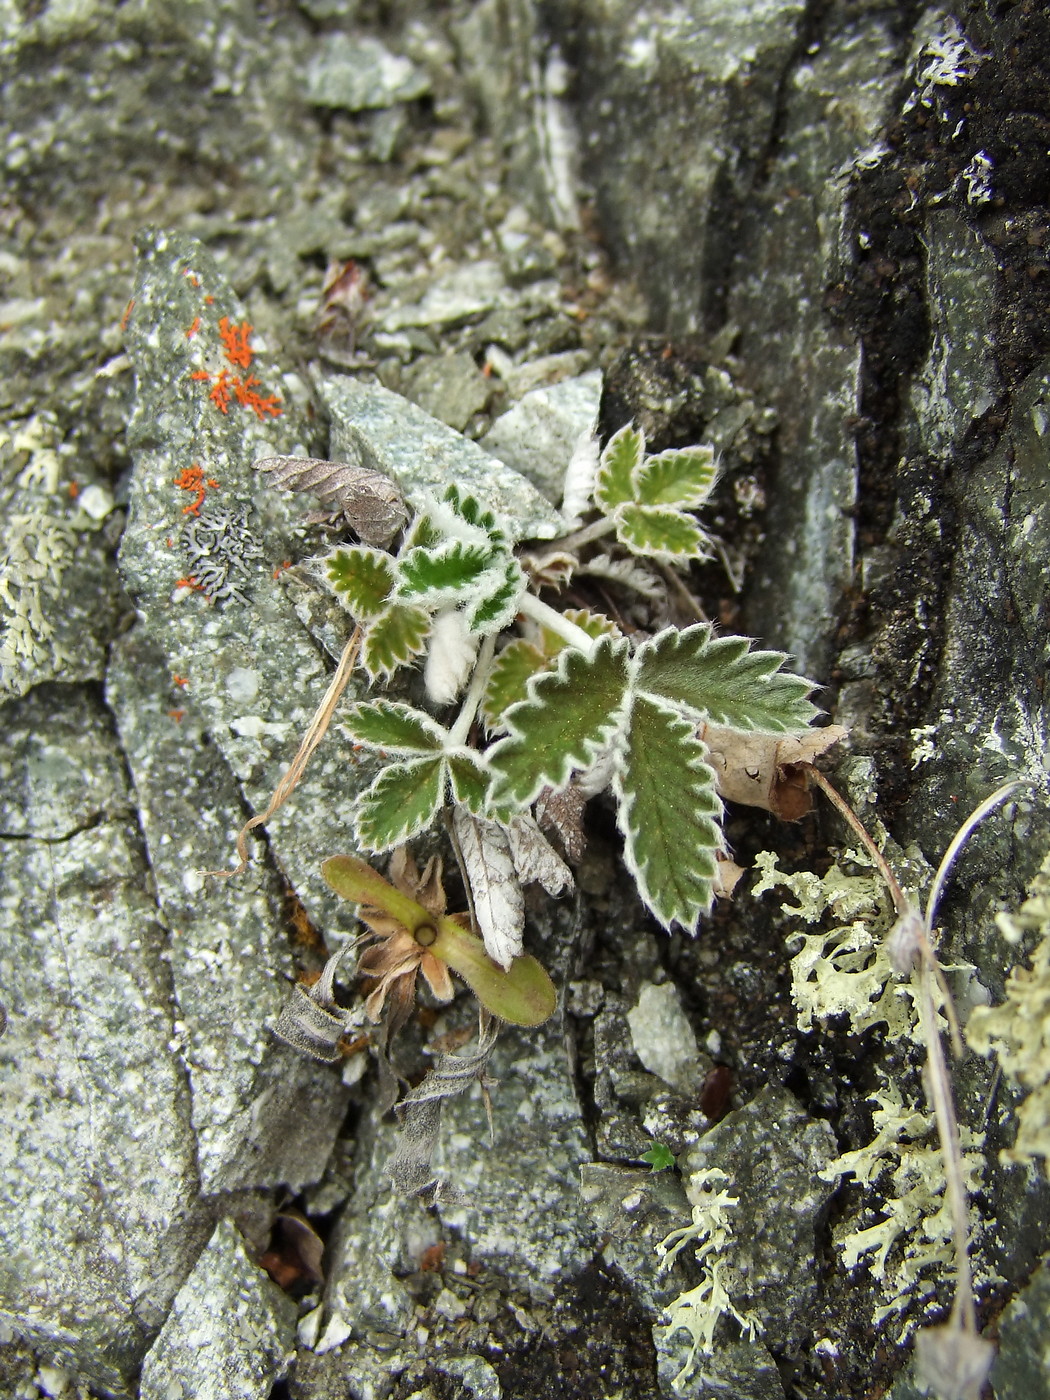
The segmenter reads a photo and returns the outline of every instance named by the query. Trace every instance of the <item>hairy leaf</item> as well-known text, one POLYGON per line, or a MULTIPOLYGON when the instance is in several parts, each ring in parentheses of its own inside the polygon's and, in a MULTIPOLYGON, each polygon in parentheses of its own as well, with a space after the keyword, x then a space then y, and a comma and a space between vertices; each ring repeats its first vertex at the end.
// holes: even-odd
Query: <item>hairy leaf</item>
POLYGON ((453 483, 447 487, 443 499, 465 522, 487 532, 496 543, 505 539, 504 533, 499 527, 495 516, 491 511, 483 509, 474 496, 462 493, 457 484, 453 483))
POLYGON ((715 775, 705 761, 705 747, 695 735, 693 723, 667 704, 637 696, 632 707, 628 730, 620 754, 614 786, 619 802, 618 822, 625 838, 624 858, 643 899, 658 921, 669 931, 675 921, 694 935, 700 916, 711 908, 717 853, 723 843, 718 823, 721 807, 715 792, 715 775))
POLYGON ((365 547, 340 548, 326 559, 327 574, 332 587, 340 596, 341 600, 354 617, 363 622, 377 617, 382 610, 394 584, 394 566, 390 556, 378 550, 365 547))
POLYGON ((470 752, 450 752, 447 762, 454 800, 476 814, 480 814, 485 808, 490 778, 479 757, 470 752))
POLYGON ((428 715, 405 704, 383 700, 372 702, 362 702, 349 707, 344 726, 355 740, 370 747, 397 754, 412 755, 429 753, 440 749, 447 732, 428 715))
POLYGON ((703 445, 665 451, 647 458, 635 472, 636 492, 635 498, 639 504, 675 506, 685 508, 695 508, 703 504, 709 495, 717 477, 713 447, 703 445))
POLYGON ((456 540, 431 548, 414 548, 398 561, 397 595, 404 600, 419 599, 433 606, 449 602, 476 588, 480 579, 491 567, 494 561, 493 549, 480 545, 456 540))
POLYGON ((682 630, 667 628, 638 649, 635 658, 635 689, 682 707, 693 717, 738 730, 780 733, 806 729, 819 712, 807 698, 814 688, 811 682, 780 670, 787 658, 783 652, 751 651, 748 638, 716 638, 710 624, 698 624, 682 630))
POLYGON ((504 713, 509 706, 525 699, 528 679, 547 664, 547 658, 538 646, 521 638, 517 638, 509 643, 495 660, 489 675, 482 702, 482 713, 488 728, 493 729, 501 724, 504 713))
POLYGON ((579 566, 577 572, 582 575, 604 578, 631 589, 654 601, 666 597, 667 585, 652 571, 631 559, 613 558, 608 554, 602 553, 591 558, 579 566))
MULTIPOLYGON (((593 613, 586 609, 566 609, 563 614, 565 618, 573 623, 595 640, 604 635, 615 637, 621 635, 619 629, 609 618, 599 613, 593 613)), ((545 656, 550 659, 555 658, 568 644, 564 637, 547 627, 540 627, 540 644, 545 656)))
POLYGON ((474 815, 461 806, 453 809, 452 820, 472 894, 475 915, 489 956, 506 969, 523 952, 524 896, 516 874, 507 833, 498 823, 474 815))
POLYGON ((444 802, 446 783, 445 763, 442 754, 429 757, 398 762, 383 769, 372 785, 358 800, 355 810, 356 835, 362 847, 376 853, 390 849, 409 839, 430 825, 444 802))
POLYGON ((433 619, 429 649, 424 674, 428 696, 435 704, 448 705, 459 695, 473 668, 477 655, 479 638, 468 633, 465 616, 457 608, 448 608, 438 613, 433 619))
POLYGON ((491 803, 499 809, 528 806, 544 787, 562 788, 575 770, 587 767, 611 738, 622 718, 627 684, 627 641, 602 637, 588 656, 572 647, 562 652, 556 669, 538 674, 529 683, 527 700, 511 707, 503 717, 511 733, 488 750, 489 765, 495 776, 491 803))
POLYGON ((402 665, 411 661, 423 651, 431 626, 430 616, 421 608, 394 602, 390 605, 370 624, 362 646, 362 662, 372 681, 390 675, 402 665))
POLYGON ((594 497, 598 506, 607 514, 621 504, 635 500, 635 472, 642 462, 644 454, 644 434, 630 425, 624 425, 608 442, 602 454, 595 483, 594 497))
POLYGON ((708 540, 705 533, 691 516, 670 507, 628 504, 620 507, 616 513, 617 539, 634 554, 651 558, 674 559, 701 559, 709 557, 708 540))
POLYGON ((406 533, 403 543, 399 552, 399 557, 403 557, 412 550, 418 548, 430 549, 439 543, 443 538, 440 530, 430 516, 424 511, 417 515, 406 533))
POLYGON ((519 601, 526 587, 525 575, 515 559, 509 557, 503 569, 502 579, 498 579, 495 587, 469 612, 468 623, 470 630, 475 633, 487 634, 501 631, 512 622, 518 610, 519 601))

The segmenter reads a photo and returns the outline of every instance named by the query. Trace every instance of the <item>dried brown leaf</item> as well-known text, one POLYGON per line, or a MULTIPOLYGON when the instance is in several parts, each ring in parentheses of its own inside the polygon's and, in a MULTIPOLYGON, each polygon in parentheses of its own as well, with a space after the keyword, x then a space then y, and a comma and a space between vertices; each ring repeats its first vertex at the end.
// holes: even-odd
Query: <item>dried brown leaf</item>
POLYGON ((748 734, 707 724, 701 728, 701 736, 710 750, 709 761, 715 773, 718 792, 723 799, 768 810, 782 820, 794 821, 806 814, 814 805, 806 766, 846 736, 847 730, 838 724, 812 730, 801 735, 777 736, 748 734))
POLYGON ((407 522, 408 510, 400 487, 375 465, 373 454, 362 438, 357 444, 357 461, 351 462, 311 458, 281 457, 262 458, 255 462, 256 469, 269 475, 274 485, 291 491, 312 493, 325 508, 331 521, 345 520, 364 542, 375 547, 384 547, 407 522))

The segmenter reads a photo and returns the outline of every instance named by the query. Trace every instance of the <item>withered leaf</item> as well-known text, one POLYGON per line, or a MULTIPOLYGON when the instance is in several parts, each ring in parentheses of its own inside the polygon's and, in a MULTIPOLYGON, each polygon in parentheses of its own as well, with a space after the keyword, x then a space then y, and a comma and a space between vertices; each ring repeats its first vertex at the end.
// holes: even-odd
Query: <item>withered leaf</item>
POLYGON ((743 733, 719 726, 703 725, 699 734, 709 748, 709 761, 715 773, 718 793, 723 799, 768 810, 782 820, 796 821, 811 809, 813 800, 804 766, 846 737, 847 730, 838 724, 812 730, 800 735, 779 736, 743 733))
POLYGON ((335 522, 345 520, 364 542, 375 547, 384 547, 408 521, 408 509, 399 486, 371 462, 372 453, 363 439, 358 446, 357 461, 351 462, 281 456, 259 459, 254 464, 257 470, 267 473, 275 485, 291 491, 312 493, 326 509, 325 519, 335 522))
POLYGON ((433 1067, 419 1085, 408 1092, 395 1109, 401 1125, 399 1141, 387 1168, 399 1195, 416 1196, 428 1205, 438 1201, 464 1201, 462 1193, 433 1174, 431 1162, 438 1141, 443 1101, 466 1091, 477 1081, 485 1091, 495 1082, 486 1076, 485 1070, 497 1038, 499 1021, 486 1019, 480 1033, 477 1046, 463 1055, 438 1053, 433 1067))

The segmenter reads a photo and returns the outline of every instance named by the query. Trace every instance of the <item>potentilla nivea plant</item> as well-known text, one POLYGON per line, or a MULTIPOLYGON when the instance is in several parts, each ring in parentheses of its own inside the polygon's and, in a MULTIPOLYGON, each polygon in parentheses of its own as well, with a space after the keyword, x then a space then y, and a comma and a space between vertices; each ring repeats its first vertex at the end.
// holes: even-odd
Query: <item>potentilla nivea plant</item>
MULTIPOLYGON (((325 561, 331 586, 361 627, 361 662, 377 687, 422 657, 428 694, 437 709, 460 703, 447 723, 422 709, 379 697, 353 705, 342 721, 355 742, 379 754, 383 766, 355 805, 355 832, 361 851, 379 855, 413 839, 449 812, 473 896, 474 912, 489 955, 506 969, 521 955, 524 913, 520 884, 537 879, 553 894, 571 885, 571 873, 539 827, 535 807, 559 830, 557 797, 572 789, 583 797, 610 787, 615 797, 626 862, 647 907, 666 930, 676 924, 694 935, 720 886, 722 804, 711 750, 741 753, 740 736, 802 734, 816 717, 811 682, 785 672, 783 653, 754 649, 747 638, 716 636, 710 623, 665 628, 636 646, 601 612, 557 609, 536 591, 586 569, 579 551, 606 535, 615 541, 600 568, 630 584, 646 560, 671 565, 711 557, 711 541, 692 513, 706 502, 717 477, 713 451, 704 445, 646 455, 643 433, 626 425, 591 459, 592 497, 599 519, 555 544, 526 571, 505 523, 455 485, 420 507, 395 554, 367 545, 337 547, 325 561)), ((573 488, 581 505, 579 461, 576 457, 573 488)))

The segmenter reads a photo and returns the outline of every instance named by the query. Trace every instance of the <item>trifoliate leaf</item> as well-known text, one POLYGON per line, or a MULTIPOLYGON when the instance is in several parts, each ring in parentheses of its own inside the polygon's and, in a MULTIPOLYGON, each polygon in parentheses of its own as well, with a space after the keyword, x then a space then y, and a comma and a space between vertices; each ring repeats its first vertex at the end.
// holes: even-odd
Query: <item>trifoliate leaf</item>
POLYGON ((636 500, 634 476, 644 457, 644 434, 630 425, 624 425, 608 442, 602 454, 595 483, 594 496, 596 503, 603 512, 609 515, 618 505, 636 500))
POLYGON ((441 754, 430 757, 399 762, 384 768, 370 788, 358 800, 355 812, 356 835, 362 847, 376 853, 387 850, 409 839, 431 824, 444 802, 446 783, 445 761, 441 754))
POLYGON ((351 736, 359 743, 394 754, 418 755, 441 750, 447 732, 427 714, 402 703, 379 700, 374 702, 362 702, 349 707, 344 723, 351 736))
POLYGON ((397 596, 406 601, 417 599, 433 606, 452 601, 473 589, 494 562, 494 550, 481 545, 456 540, 431 548, 414 548, 397 562, 397 596))
POLYGON ((520 566, 514 558, 508 558, 496 586, 468 613, 468 625, 471 632, 485 635, 501 631, 512 622, 518 610, 519 601, 526 588, 526 578, 520 566))
POLYGON ((611 738, 622 719, 627 683, 627 641, 602 637, 589 655, 571 647, 562 652, 556 669, 538 674, 529 682, 527 699, 506 711, 504 719, 510 734, 488 750, 487 757, 494 776, 492 803, 497 809, 522 808, 530 804, 544 787, 562 788, 575 770, 587 767, 611 738))
POLYGON ((474 815, 462 807, 456 807, 452 814, 452 821, 466 873, 470 883, 475 915, 489 956, 506 969, 523 950, 524 898, 521 885, 516 875, 507 834, 498 823, 474 815))
POLYGON ((705 502, 715 482, 717 474, 713 448, 709 446, 694 446, 685 448, 669 450, 647 458, 635 472, 635 499, 639 504, 676 506, 682 508, 696 508, 705 502))
POLYGON ((485 807, 490 779, 479 757, 467 751, 449 753, 447 762, 454 800, 476 814, 480 814, 485 807))
POLYGON ((635 657, 635 690, 671 702, 698 719, 740 730, 779 733, 806 729, 818 713, 807 697, 814 688, 811 682, 780 670, 787 658, 783 652, 751 651, 748 638, 716 638, 710 624, 697 624, 682 630, 667 628, 640 647, 635 657))
POLYGON ((637 695, 632 706, 627 733, 620 751, 614 789, 619 800, 618 824, 625 837, 624 859, 646 905, 668 931, 675 922, 694 935, 700 916, 711 909, 717 853, 723 843, 718 823, 721 807, 715 792, 715 775, 705 761, 705 747, 695 735, 695 725, 670 706, 637 695))
POLYGON ((432 624, 429 615, 421 608, 394 602, 389 605, 369 626, 362 648, 362 662, 369 676, 373 681, 392 674, 398 667, 409 662, 423 651, 432 624))
POLYGON ((617 539, 634 554, 646 557, 669 560, 700 559, 709 557, 708 538, 692 516, 667 506, 657 506, 626 504, 618 508, 615 515, 617 539))
POLYGON ((509 706, 525 699, 528 679, 547 664, 547 658, 538 647, 520 637, 509 643, 494 661, 487 682, 482 702, 482 716, 490 730, 500 725, 504 713, 509 706))
POLYGON ((330 584, 352 615, 360 621, 372 620, 381 612, 394 585, 394 565, 389 555, 376 549, 364 547, 338 549, 326 559, 326 566, 330 584))

